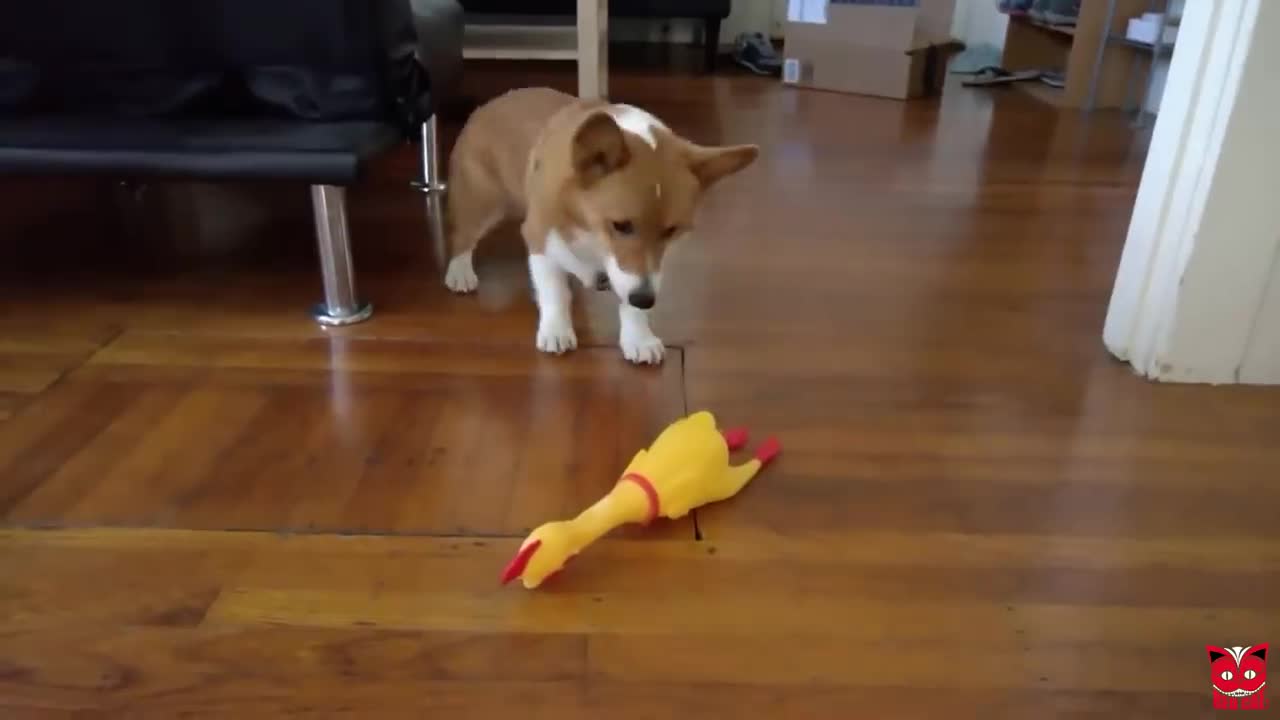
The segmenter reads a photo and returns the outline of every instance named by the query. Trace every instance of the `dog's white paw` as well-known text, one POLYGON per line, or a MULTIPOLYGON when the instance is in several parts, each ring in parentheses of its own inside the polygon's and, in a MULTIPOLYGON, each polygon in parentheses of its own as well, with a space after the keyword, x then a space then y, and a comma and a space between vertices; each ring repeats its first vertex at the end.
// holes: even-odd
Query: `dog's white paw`
POLYGON ((478 286, 478 278, 474 270, 471 252, 458 255, 451 260, 448 266, 445 277, 445 284, 452 291, 456 293, 469 293, 475 291, 478 286))
POLYGON ((632 363, 639 364, 658 365, 664 360, 665 348, 663 341, 651 332, 634 331, 630 332, 624 331, 619 343, 625 358, 632 363))
POLYGON ((536 346, 540 351, 553 354, 561 354, 576 349, 577 345, 576 334, 569 319, 552 318, 540 322, 536 338, 536 346))

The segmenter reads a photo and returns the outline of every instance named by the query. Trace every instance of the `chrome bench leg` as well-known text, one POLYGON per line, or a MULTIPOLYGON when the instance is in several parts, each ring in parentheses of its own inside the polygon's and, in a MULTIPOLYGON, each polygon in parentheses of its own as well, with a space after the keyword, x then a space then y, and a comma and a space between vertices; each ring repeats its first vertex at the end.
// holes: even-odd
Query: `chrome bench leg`
POLYGON ((372 315, 372 305, 358 300, 345 203, 345 189, 339 186, 312 185, 311 193, 324 290, 324 302, 313 309, 313 318, 324 326, 340 326, 362 322, 372 315))
POLYGON ((446 183, 440 169, 440 153, 438 137, 438 116, 434 114, 421 126, 422 179, 411 184, 424 194, 426 206, 426 217, 438 261, 443 263, 448 259, 444 250, 445 237, 443 197, 446 190, 446 183))
POLYGON ((438 136, 438 115, 432 115, 421 127, 422 179, 411 183, 422 192, 430 195, 440 193, 445 190, 445 182, 440 170, 440 154, 438 136))

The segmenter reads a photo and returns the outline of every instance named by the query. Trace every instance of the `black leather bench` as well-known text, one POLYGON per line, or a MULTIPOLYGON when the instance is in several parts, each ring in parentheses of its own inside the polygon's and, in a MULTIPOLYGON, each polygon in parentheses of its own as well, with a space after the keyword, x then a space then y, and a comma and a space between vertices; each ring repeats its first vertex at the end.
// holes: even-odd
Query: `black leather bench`
POLYGON ((463 15, 455 0, 110 0, 0 0, 0 175, 104 175, 123 180, 171 177, 209 180, 264 179, 302 181, 312 186, 325 301, 316 308, 315 319, 328 326, 358 322, 370 316, 371 306, 357 295, 345 209, 345 188, 359 181, 369 160, 401 142, 422 142, 425 191, 436 192, 444 187, 435 173, 435 99, 456 84, 462 63, 463 15))

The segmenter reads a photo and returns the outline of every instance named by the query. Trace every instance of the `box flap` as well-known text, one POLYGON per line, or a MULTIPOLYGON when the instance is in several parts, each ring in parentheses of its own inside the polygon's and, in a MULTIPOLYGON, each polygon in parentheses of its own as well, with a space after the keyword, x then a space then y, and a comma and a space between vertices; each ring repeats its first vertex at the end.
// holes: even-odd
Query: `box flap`
POLYGON ((963 51, 966 47, 965 43, 957 39, 943 36, 939 37, 930 36, 918 31, 911 44, 906 50, 906 54, 914 54, 922 52, 931 48, 936 49, 955 52, 963 51))

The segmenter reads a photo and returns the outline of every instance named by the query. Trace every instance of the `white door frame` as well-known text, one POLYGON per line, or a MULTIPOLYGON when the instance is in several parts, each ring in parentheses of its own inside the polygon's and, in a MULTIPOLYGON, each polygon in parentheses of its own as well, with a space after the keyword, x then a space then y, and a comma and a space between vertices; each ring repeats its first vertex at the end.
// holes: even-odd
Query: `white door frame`
POLYGON ((1258 333, 1272 295, 1280 323, 1280 280, 1271 292, 1280 242, 1280 145, 1275 138, 1280 125, 1280 84, 1273 74, 1280 65, 1280 55, 1272 39, 1280 29, 1280 0, 1193 0, 1187 3, 1107 316, 1103 339, 1107 348, 1142 375, 1157 380, 1219 383, 1280 381, 1280 331, 1258 333))

